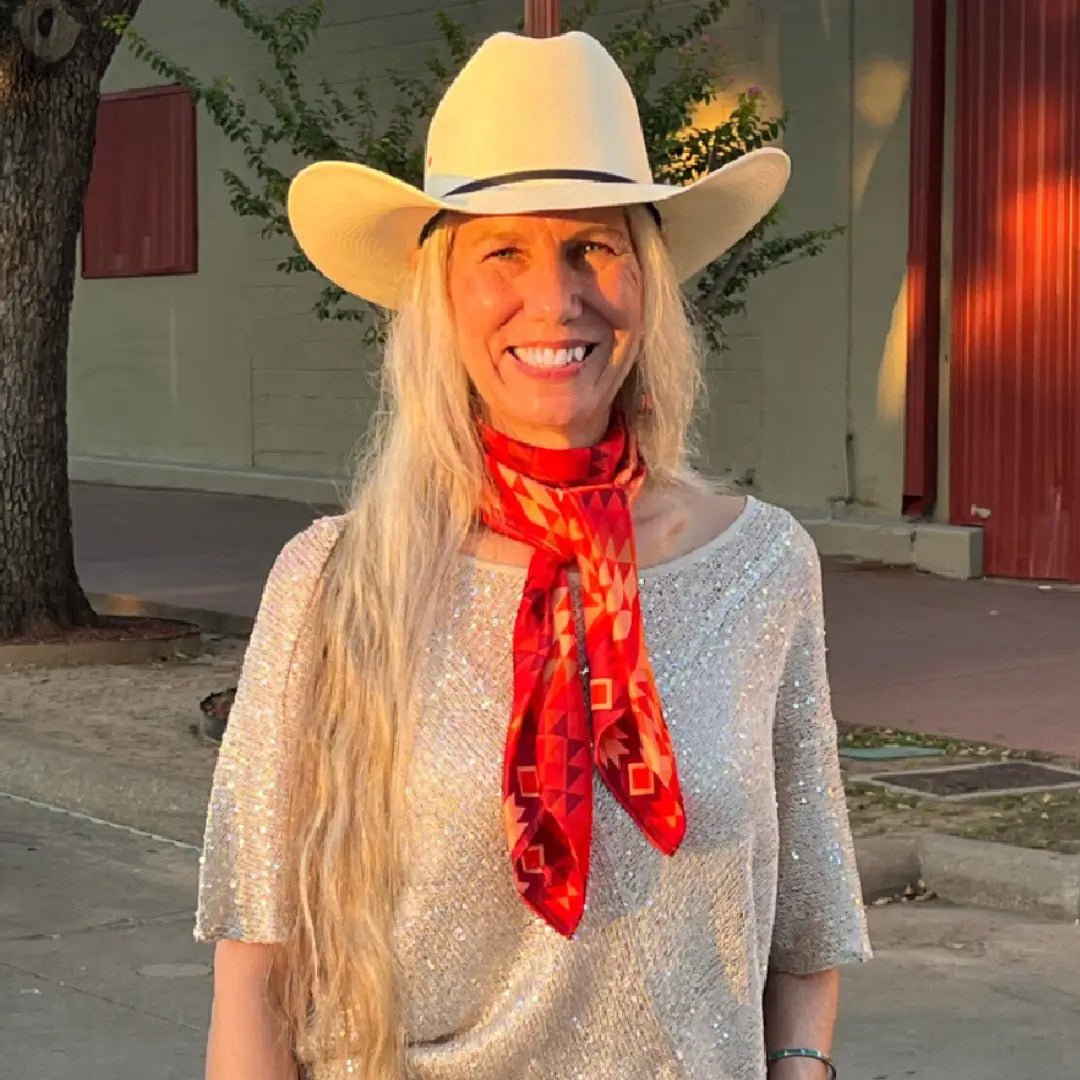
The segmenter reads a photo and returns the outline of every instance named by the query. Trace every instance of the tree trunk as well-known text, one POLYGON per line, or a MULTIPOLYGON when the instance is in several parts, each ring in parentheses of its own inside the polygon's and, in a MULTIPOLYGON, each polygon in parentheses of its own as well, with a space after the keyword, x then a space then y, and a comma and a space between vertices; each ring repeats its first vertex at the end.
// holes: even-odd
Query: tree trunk
POLYGON ((93 623, 94 615, 79 584, 74 563, 67 465, 67 352, 77 242, 92 160, 101 79, 116 46, 116 36, 101 25, 102 15, 133 14, 140 0, 0 0, 0 638, 93 623))

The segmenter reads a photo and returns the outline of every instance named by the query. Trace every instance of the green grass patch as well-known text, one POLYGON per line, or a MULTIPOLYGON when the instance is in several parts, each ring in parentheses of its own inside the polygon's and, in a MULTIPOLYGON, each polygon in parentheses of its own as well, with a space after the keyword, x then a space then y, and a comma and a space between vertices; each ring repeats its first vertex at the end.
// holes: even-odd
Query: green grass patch
POLYGON ((854 779, 845 784, 852 827, 856 835, 881 835, 889 832, 925 829, 963 837, 1068 853, 1080 853, 1080 791, 1073 790, 1017 795, 1004 795, 950 802, 888 791, 854 779))

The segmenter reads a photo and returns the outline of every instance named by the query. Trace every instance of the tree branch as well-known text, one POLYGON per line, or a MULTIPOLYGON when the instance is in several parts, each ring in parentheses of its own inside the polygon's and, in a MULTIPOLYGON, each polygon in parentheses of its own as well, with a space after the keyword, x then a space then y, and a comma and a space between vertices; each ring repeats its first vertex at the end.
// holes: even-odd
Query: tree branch
POLYGON ((702 307, 709 308, 725 294, 728 286, 750 254, 755 240, 755 235, 752 231, 738 241, 731 250, 723 269, 716 278, 712 286, 701 302, 702 307))
POLYGON ((711 142, 704 175, 708 175, 712 173, 716 166, 717 153, 719 145, 719 140, 718 133, 714 131, 711 142))
POLYGON ((92 51, 93 63, 99 78, 103 75, 112 57, 120 38, 116 31, 105 26, 105 19, 120 17, 131 19, 140 7, 141 0, 79 0, 91 12, 94 35, 94 47, 92 51))

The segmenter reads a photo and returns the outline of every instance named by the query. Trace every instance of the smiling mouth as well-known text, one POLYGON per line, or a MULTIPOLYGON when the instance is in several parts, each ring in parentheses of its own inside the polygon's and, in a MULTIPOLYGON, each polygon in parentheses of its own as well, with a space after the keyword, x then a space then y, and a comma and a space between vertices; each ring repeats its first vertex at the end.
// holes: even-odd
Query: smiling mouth
POLYGON ((512 356, 526 366, 541 369, 557 369, 582 364, 588 356, 594 352, 597 346, 594 342, 586 345, 577 345, 565 348, 519 347, 511 347, 507 350, 512 356))

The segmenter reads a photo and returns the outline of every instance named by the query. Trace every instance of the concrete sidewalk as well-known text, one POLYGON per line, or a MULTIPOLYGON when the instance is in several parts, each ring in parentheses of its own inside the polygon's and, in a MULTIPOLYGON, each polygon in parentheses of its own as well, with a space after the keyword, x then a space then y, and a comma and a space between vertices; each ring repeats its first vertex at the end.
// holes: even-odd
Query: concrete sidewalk
MULTIPOLYGON (((829 561, 826 568, 826 599, 835 712, 841 721, 889 726, 1080 757, 1080 592, 1066 588, 1042 589, 1033 584, 946 581, 906 571, 864 570, 829 561)), ((131 595, 164 604, 251 617, 256 609, 262 584, 282 544, 326 509, 270 500, 211 494, 74 485, 73 494, 77 562, 88 592, 131 595)))
POLYGON ((195 852, 0 797, 0 1014, 0 1044, 3 1048, 2 1076, 44 1080, 194 1080, 201 1076, 209 1011, 212 949, 194 944, 191 933, 197 856, 195 852))
MULTIPOLYGON (((211 950, 190 938, 197 866, 194 852, 0 797, 0 1044, 3 1048, 1 1075, 36 1080, 194 1080, 202 1075, 211 990, 211 950)), ((1074 926, 1039 923, 999 914, 919 904, 870 910, 877 960, 844 973, 835 1053, 843 1076, 853 1078, 951 1080, 1077 1076, 1080 1058, 1074 1034, 1080 1014, 1080 936, 1074 926)))

